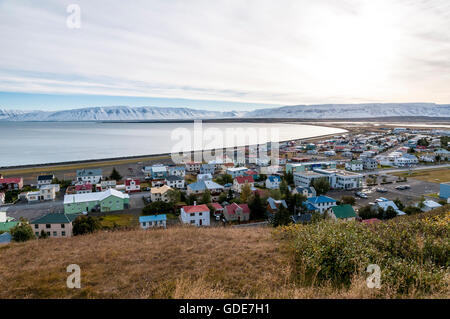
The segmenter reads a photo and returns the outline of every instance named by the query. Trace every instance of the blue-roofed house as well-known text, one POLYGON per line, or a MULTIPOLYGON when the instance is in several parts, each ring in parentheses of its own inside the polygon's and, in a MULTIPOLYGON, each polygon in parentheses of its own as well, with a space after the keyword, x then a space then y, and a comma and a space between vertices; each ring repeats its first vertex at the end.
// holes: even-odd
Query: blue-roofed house
POLYGON ((186 174, 186 167, 184 166, 169 166, 168 169, 168 175, 171 176, 175 176, 182 177, 184 178, 186 174))
POLYGON ((272 215, 279 211, 280 206, 282 206, 285 208, 287 208, 287 204, 286 204, 285 200, 276 200, 271 197, 270 196, 267 200, 267 213, 269 216, 269 218, 274 216, 272 215))
POLYGON ((281 181, 281 177, 276 175, 272 175, 268 176, 265 182, 266 188, 273 189, 278 189, 280 185, 281 181))
POLYGON ((161 227, 166 228, 166 224, 167 218, 166 214, 157 214, 159 215, 140 216, 139 218, 139 222, 141 229, 157 228, 161 227))
POLYGON ((213 200, 217 200, 219 195, 224 191, 224 186, 221 185, 210 180, 202 180, 197 182, 187 185, 187 194, 188 196, 192 194, 197 195, 203 194, 206 190, 210 190, 209 191, 213 200))
POLYGON ((331 207, 336 206, 336 200, 330 197, 322 195, 318 196, 316 196, 308 198, 306 202, 307 208, 309 211, 314 210, 315 207, 315 211, 317 211, 322 214, 330 209, 331 207))
POLYGON ((215 171, 215 165, 213 164, 202 164, 200 168, 200 174, 209 174, 214 175, 215 171))
POLYGON ((311 186, 309 187, 304 187, 298 186, 291 192, 294 194, 299 194, 304 196, 307 198, 315 197, 316 196, 316 192, 315 188, 311 186))
POLYGON ((7 232, 0 234, 0 245, 3 244, 7 244, 11 242, 12 240, 12 236, 7 232))
POLYGON ((377 200, 376 205, 386 211, 388 207, 392 207, 398 215, 405 215, 405 213, 398 208, 396 204, 392 201, 387 199, 383 199, 382 201, 378 201, 377 200))
POLYGON ((440 188, 439 197, 444 199, 448 201, 448 200, 450 197, 450 182, 445 182, 447 183, 442 183, 440 184, 440 188))

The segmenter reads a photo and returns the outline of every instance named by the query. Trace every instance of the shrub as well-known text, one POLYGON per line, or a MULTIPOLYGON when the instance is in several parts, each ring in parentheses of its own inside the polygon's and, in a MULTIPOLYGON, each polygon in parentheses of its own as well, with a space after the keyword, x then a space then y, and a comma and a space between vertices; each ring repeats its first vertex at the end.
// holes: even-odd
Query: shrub
POLYGON ((26 222, 25 221, 21 221, 21 223, 13 227, 10 231, 11 237, 12 235, 12 240, 18 242, 24 242, 35 238, 32 227, 26 222))
POLYGON ((85 234, 92 233, 100 229, 101 229, 101 225, 98 219, 94 217, 90 216, 84 216, 84 215, 76 218, 73 222, 73 235, 81 235, 85 234))

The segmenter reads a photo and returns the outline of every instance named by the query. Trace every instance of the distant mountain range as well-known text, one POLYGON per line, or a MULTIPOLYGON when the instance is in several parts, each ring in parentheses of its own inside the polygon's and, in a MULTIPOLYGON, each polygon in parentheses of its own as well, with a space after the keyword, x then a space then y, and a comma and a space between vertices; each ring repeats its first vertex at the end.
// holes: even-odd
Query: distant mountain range
POLYGON ((0 121, 98 121, 143 120, 179 120, 202 119, 257 118, 327 119, 347 119, 389 117, 410 117, 414 116, 433 117, 450 117, 450 104, 416 103, 371 103, 369 104, 338 104, 304 105, 287 106, 276 108, 257 109, 249 112, 235 111, 224 112, 201 110, 189 108, 154 107, 137 107, 121 106, 95 107, 58 111, 27 111, 0 109, 0 121))

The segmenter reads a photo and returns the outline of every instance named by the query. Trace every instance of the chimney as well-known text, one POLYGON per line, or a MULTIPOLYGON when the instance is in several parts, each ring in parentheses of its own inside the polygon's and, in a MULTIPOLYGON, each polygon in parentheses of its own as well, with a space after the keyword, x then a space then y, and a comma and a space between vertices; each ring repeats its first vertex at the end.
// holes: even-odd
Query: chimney
POLYGON ((196 201, 194 201, 194 206, 196 206, 196 201))

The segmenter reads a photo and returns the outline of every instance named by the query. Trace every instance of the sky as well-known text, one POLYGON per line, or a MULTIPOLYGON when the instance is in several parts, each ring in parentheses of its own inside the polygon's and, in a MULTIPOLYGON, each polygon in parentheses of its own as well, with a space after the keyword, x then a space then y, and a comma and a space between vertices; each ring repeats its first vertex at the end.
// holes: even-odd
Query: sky
POLYGON ((56 0, 30 1, 0 0, 0 108, 50 110, 109 105, 198 107, 214 110, 244 110, 282 105, 341 103, 418 102, 450 103, 450 1, 446 0, 279 0, 213 0, 136 0, 131 2, 114 0, 56 0), (79 28, 71 28, 77 20, 75 12, 67 9, 71 3, 79 6, 79 28))

